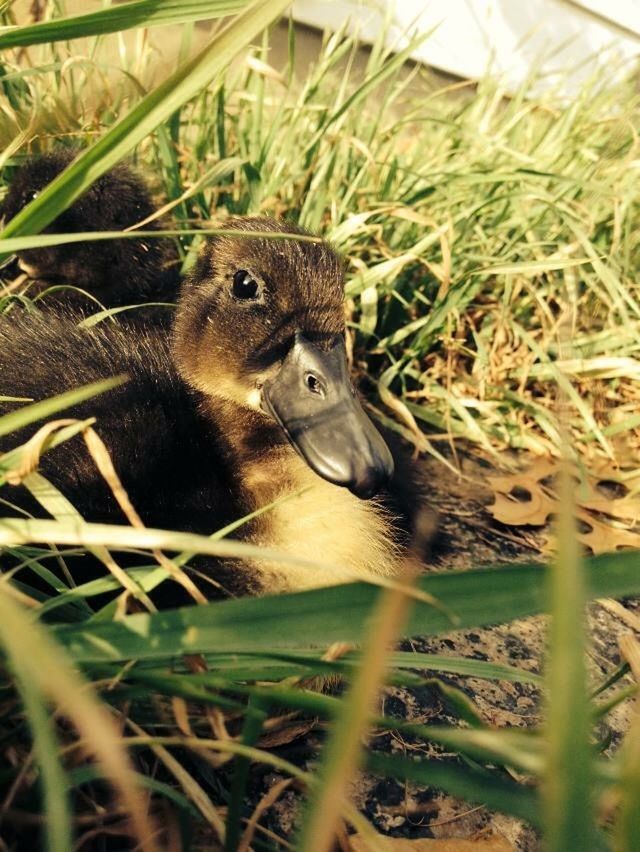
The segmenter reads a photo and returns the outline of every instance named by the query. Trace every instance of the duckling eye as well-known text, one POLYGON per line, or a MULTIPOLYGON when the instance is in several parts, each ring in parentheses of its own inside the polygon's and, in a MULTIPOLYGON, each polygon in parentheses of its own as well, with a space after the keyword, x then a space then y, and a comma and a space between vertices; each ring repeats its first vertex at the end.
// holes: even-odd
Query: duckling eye
POLYGON ((234 273, 233 278, 232 294, 235 298, 245 300, 254 300, 258 298, 260 294, 260 288, 258 282, 252 277, 250 273, 245 270, 239 270, 234 273))

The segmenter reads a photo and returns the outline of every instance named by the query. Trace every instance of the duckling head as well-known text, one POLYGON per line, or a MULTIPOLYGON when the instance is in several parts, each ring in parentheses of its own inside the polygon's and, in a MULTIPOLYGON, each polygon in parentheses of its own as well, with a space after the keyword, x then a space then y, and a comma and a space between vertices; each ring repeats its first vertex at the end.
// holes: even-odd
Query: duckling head
MULTIPOLYGON (((159 290, 159 279, 175 266, 179 257, 172 240, 166 239, 133 239, 86 242, 28 249, 18 253, 18 265, 30 278, 75 286, 95 294, 110 306, 134 301, 159 290)), ((127 163, 120 163, 101 177, 77 200, 44 230, 48 233, 73 233, 97 231, 121 231, 152 215, 156 209, 146 183, 127 163)), ((16 171, 1 206, 0 212, 5 223, 11 220, 72 162, 80 151, 72 148, 59 148, 44 154, 27 159, 16 171)), ((155 219, 144 227, 148 230, 157 230, 164 226, 162 220, 155 219)))
POLYGON ((327 481, 347 488, 359 497, 370 498, 391 478, 394 464, 387 446, 363 410, 350 379, 345 346, 344 279, 343 263, 327 243, 260 236, 256 233, 309 235, 292 225, 260 218, 230 220, 226 226, 247 236, 219 236, 208 242, 183 287, 174 332, 174 352, 179 371, 188 383, 212 399, 221 399, 254 412, 260 419, 277 427, 316 473, 327 481))

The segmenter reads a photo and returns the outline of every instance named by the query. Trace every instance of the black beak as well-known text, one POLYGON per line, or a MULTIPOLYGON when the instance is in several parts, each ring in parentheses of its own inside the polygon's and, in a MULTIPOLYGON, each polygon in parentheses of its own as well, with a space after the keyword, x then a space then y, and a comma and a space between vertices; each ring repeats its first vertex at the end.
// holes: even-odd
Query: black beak
POLYGON ((280 424, 292 444, 316 473, 330 482, 347 488, 360 498, 367 499, 374 496, 393 474, 393 461, 390 451, 360 405, 349 377, 344 339, 340 335, 328 351, 321 349, 296 332, 294 343, 276 376, 266 382, 263 388, 263 406, 280 424))

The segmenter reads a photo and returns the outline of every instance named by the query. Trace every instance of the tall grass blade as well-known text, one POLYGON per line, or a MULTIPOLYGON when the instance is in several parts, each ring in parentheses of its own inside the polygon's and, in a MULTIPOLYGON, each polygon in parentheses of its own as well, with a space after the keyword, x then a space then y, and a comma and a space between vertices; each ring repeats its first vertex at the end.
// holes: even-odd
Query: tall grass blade
MULTIPOLYGON (((154 830, 146 812, 146 803, 140 793, 137 781, 121 742, 120 734, 109 711, 100 703, 74 668, 63 650, 43 627, 34 623, 8 595, 0 584, 0 638, 14 668, 19 668, 21 679, 56 703, 62 713, 72 721, 84 739, 87 749, 97 757, 106 775, 120 793, 123 805, 130 813, 133 829, 141 849, 147 852, 155 852, 154 830)), ((63 835, 68 832, 64 810, 65 806, 58 794, 55 798, 55 807, 63 811, 52 816, 56 821, 56 842, 62 842, 63 835)), ((53 782, 52 774, 58 775, 55 781, 60 782, 59 773, 48 764, 49 781, 53 782)), ((39 727, 39 735, 47 737, 44 728, 39 727)), ((41 745, 49 750, 52 743, 46 742, 41 745)), ((40 721, 40 712, 36 709, 36 720, 40 721)))
MULTIPOLYGON (((225 846, 225 852, 233 852, 237 850, 241 832, 243 810, 250 767, 250 761, 242 755, 238 755, 235 760, 235 769, 232 782, 226 823, 225 846)), ((241 738, 241 743, 248 747, 254 747, 259 739, 267 715, 266 708, 263 708, 260 698, 253 698, 248 705, 252 712, 245 717, 241 738)))
POLYGON ((48 399, 26 405, 0 417, 0 437, 7 435, 32 423, 49 417, 65 409, 81 403, 121 385, 128 381, 125 375, 89 384, 83 387, 57 395, 48 399))
POLYGON ((518 817, 537 827, 541 825, 541 814, 536 792, 532 789, 511 781, 505 774, 469 766, 461 767, 454 764, 430 760, 422 760, 418 761, 397 756, 372 752, 367 755, 366 764, 367 770, 381 776, 395 778, 445 790, 450 794, 518 817))
MULTIPOLYGON (((586 686, 586 607, 588 594, 575 515, 575 485, 571 470, 571 447, 565 427, 561 425, 563 461, 559 476, 559 508, 556 524, 557 558, 548 575, 550 612, 547 669, 547 729, 546 744, 547 750, 543 791, 545 822, 545 844, 549 852, 564 852, 569 848, 591 850, 596 848, 590 727, 592 722, 586 686)), ((565 360, 571 352, 571 327, 574 316, 569 307, 558 326, 560 358, 565 360)), ((559 381, 557 393, 558 420, 563 425, 568 419, 571 397, 564 382, 559 381)))
POLYGON ((99 141, 78 156, 71 165, 44 189, 40 195, 11 220, 0 237, 2 238, 41 230, 76 199, 99 177, 111 168, 142 140, 212 81, 251 40, 283 13, 291 0, 256 0, 211 40, 205 48, 181 66, 161 84, 144 97, 128 114, 109 129, 99 141))
MULTIPOLYGON (((185 229, 178 230, 170 229, 159 231, 146 231, 142 229, 133 231, 102 231, 48 234, 36 234, 27 236, 0 238, 0 254, 11 254, 35 247, 39 248, 62 245, 71 245, 76 243, 108 241, 112 240, 149 238, 154 239, 170 236, 215 236, 219 235, 230 236, 240 239, 249 239, 256 236, 257 231, 248 236, 246 231, 229 228, 185 229)), ((285 232, 270 233, 264 232, 261 236, 266 239, 280 240, 295 239, 304 242, 319 242, 319 237, 293 234, 289 235, 285 232)))
MULTIPOLYGON (((0 637, 11 658, 13 672, 33 735, 35 758, 40 769, 44 808, 47 815, 45 827, 46 845, 49 852, 67 852, 73 846, 73 836, 69 795, 69 780, 60 759, 60 750, 51 716, 41 693, 34 682, 23 669, 15 651, 6 640, 4 631, 8 629, 17 630, 15 637, 19 640, 21 628, 10 620, 0 627, 0 637)), ((0 601, 0 613, 4 615, 0 601)))
MULTIPOLYGON (((120 621, 84 626, 71 625, 55 628, 55 633, 77 662, 104 662, 132 659, 162 659, 184 653, 255 653, 265 649, 299 649, 320 648, 337 641, 361 643, 364 626, 380 591, 366 584, 348 584, 300 593, 228 601, 152 615, 134 614, 120 621)), ((546 608, 545 571, 540 565, 526 565, 453 572, 420 578, 419 588, 443 602, 457 617, 456 628, 489 625, 543 612, 546 608)), ((629 596, 640 593, 639 556, 632 551, 592 558, 586 562, 589 593, 592 598, 629 596)), ((29 522, 3 518, 0 522, 0 543, 14 543, 27 540, 80 544, 90 530, 92 541, 116 549, 122 541, 110 527, 88 524, 84 528, 62 534, 63 525, 52 521, 29 522), (32 536, 20 537, 17 531, 32 529, 32 536)), ((417 603, 402 635, 435 635, 451 630, 451 621, 443 610, 417 603)), ((127 530, 127 546, 171 549, 170 538, 146 540, 133 536, 146 531, 127 530)), ((217 554, 219 545, 204 537, 181 535, 189 539, 188 550, 217 554)), ((182 547, 178 539, 173 547, 182 547)))
MULTIPOLYGON (((318 774, 318 782, 309 801, 298 844, 300 852, 331 852, 345 803, 348 800, 348 787, 362 760, 363 740, 370 725, 375 701, 383 683, 386 666, 394 642, 403 629, 411 601, 402 588, 384 591, 377 602, 366 633, 365 648, 360 665, 357 669, 325 746, 318 774)), ((400 579, 408 588, 415 582, 420 571, 419 560, 408 557, 405 561, 400 579)))
POLYGON ((585 654, 585 609, 587 597, 578 537, 573 516, 573 480, 567 468, 562 475, 560 506, 561 510, 557 525, 558 553, 556 562, 549 573, 551 622, 549 630, 549 658, 547 664, 547 752, 544 792, 546 846, 552 852, 565 852, 570 848, 590 850, 595 848, 590 732, 591 719, 586 687, 585 654))
POLYGON ((0 49, 5 49, 108 34, 133 28, 175 24, 220 17, 236 13, 249 4, 249 0, 134 0, 87 14, 64 18, 56 18, 30 25, 0 29, 0 49))

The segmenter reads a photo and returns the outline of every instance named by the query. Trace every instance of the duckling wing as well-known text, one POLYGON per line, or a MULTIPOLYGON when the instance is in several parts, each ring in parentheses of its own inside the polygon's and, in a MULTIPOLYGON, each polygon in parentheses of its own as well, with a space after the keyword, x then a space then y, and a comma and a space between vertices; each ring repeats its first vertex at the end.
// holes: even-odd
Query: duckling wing
MULTIPOLYGON (((60 416, 80 418, 96 417, 96 429, 107 445, 115 467, 133 503, 146 525, 210 533, 239 515, 239 509, 233 497, 232 481, 217 445, 213 425, 200 414, 196 399, 179 378, 173 365, 168 334, 161 327, 132 330, 109 321, 91 329, 78 328, 78 317, 68 313, 26 314, 14 311, 0 319, 0 396, 40 400, 98 380, 126 373, 129 382, 67 411, 60 416)), ((42 456, 40 469, 89 521, 124 523, 124 518, 79 435, 42 456)), ((0 453, 26 441, 42 424, 38 423, 0 439, 0 453)), ((0 403, 0 414, 16 407, 15 403, 0 403)))

